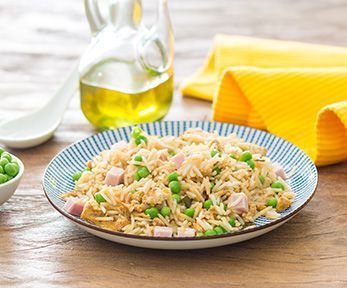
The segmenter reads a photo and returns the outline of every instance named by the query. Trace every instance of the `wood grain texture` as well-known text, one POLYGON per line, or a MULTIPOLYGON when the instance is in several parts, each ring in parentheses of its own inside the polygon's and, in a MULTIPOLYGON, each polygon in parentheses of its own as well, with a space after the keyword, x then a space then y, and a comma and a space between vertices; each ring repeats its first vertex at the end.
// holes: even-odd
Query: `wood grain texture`
MULTIPOLYGON (((53 156, 67 145, 95 132, 85 119, 79 108, 79 98, 75 96, 55 137, 47 143, 33 149, 12 151, 24 161, 26 170, 22 183, 12 199, 0 207, 0 287, 242 287, 347 287, 347 195, 347 163, 319 169, 319 183, 317 193, 313 200, 300 214, 277 230, 256 239, 235 245, 197 251, 160 251, 135 248, 108 242, 89 235, 66 221, 51 207, 45 198, 40 184, 43 171, 53 156)), ((84 15, 82 1, 72 0, 6 0, 0 0, 0 119, 21 115, 42 105, 55 90, 73 63, 88 45, 89 31, 84 15)), ((171 0, 170 7, 176 38, 176 86, 201 65, 216 33, 237 34, 338 45, 347 45, 347 2, 343 0, 294 1, 290 0, 214 0, 171 0)), ((172 109, 166 119, 208 119, 210 115, 210 103, 191 99, 183 99, 177 91, 172 109)), ((153 16, 153 7, 148 6, 149 16, 153 16)))

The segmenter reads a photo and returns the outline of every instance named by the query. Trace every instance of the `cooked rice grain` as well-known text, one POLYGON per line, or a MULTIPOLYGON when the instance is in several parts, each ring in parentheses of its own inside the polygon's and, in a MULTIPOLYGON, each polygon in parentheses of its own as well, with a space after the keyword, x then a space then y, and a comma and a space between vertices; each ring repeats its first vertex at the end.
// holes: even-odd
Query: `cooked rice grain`
POLYGON ((248 228, 257 218, 263 216, 273 220, 281 216, 275 208, 265 205, 270 198, 282 199, 286 203, 293 203, 295 195, 287 183, 276 175, 271 162, 266 156, 266 149, 255 144, 245 142, 234 134, 222 138, 216 133, 209 133, 199 129, 189 129, 179 137, 165 136, 161 138, 143 134, 148 140, 147 144, 143 142, 137 146, 133 139, 128 143, 113 146, 92 159, 87 164, 91 171, 84 171, 81 178, 77 182, 73 191, 61 195, 62 198, 77 197, 82 199, 86 204, 81 218, 107 229, 138 235, 152 236, 154 226, 163 226, 172 227, 175 237, 178 228, 193 228, 198 232, 202 232, 221 226, 225 231, 230 232, 248 228), (194 216, 190 217, 184 214, 187 207, 183 201, 177 203, 172 197, 167 177, 171 172, 178 172, 181 187, 180 198, 189 197, 191 202, 191 208, 195 209, 194 216), (247 196, 249 211, 238 215, 229 205, 229 198, 232 194, 244 192, 247 196), (116 186, 109 186, 105 184, 106 174, 112 167, 118 167, 124 169, 124 183, 116 186), (168 206, 171 211, 170 215, 165 217, 161 215, 152 219, 144 212, 151 207, 156 207, 159 211, 164 206, 168 206), (251 169, 247 163, 236 160, 244 151, 251 151, 256 168, 251 169), (133 178, 140 165, 147 167, 150 172, 148 176, 137 181, 133 178), (184 161, 178 169, 171 158, 179 153, 184 153, 184 161), (271 188, 270 184, 276 181, 281 181, 284 185, 284 190, 271 188), (96 193, 100 193, 107 202, 97 203, 94 198, 96 193), (209 210, 203 208, 203 203, 209 199, 213 202, 209 210), (230 218, 235 218, 235 227, 231 226, 228 222, 230 218), (138 162, 133 159, 137 155, 141 155, 143 162, 138 162), (212 150, 218 150, 220 155, 211 156, 212 150), (213 172, 216 166, 220 169, 220 173, 213 172), (260 174, 264 177, 263 185, 259 179, 260 174), (230 154, 234 155, 236 159, 232 158, 230 154), (210 189, 213 182, 214 187, 210 189))

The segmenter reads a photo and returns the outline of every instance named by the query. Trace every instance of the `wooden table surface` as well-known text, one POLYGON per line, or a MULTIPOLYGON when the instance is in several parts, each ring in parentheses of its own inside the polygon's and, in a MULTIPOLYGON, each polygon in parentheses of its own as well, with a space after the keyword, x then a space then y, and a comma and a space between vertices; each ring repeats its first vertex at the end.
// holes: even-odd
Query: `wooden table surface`
MULTIPOLYGON (((43 193, 41 183, 43 170, 54 155, 66 146, 95 132, 85 119, 79 108, 79 98, 75 96, 55 137, 47 143, 33 149, 12 151, 24 161, 27 170, 19 187, 12 199, 0 207, 0 287, 239 287, 347 287, 347 194, 347 163, 319 169, 319 183, 316 195, 310 204, 298 215, 288 223, 268 234, 246 242, 224 247, 195 251, 157 251, 124 246, 102 240, 84 232, 68 222, 50 206, 43 193)), ((0 120, 19 115, 42 105, 56 89, 74 62, 89 43, 89 31, 84 15, 82 1, 62 0, 0 0, 0 120)), ((217 33, 237 34, 338 45, 347 45, 347 2, 342 0, 293 1, 289 0, 234 0, 171 0, 170 7, 176 38, 176 54, 175 58, 176 86, 202 64, 211 43, 212 37, 217 33)), ((183 99, 177 91, 173 105, 166 119, 208 119, 210 114, 210 103, 191 99, 183 99)), ((149 15, 153 15, 153 8, 148 7, 149 15)))

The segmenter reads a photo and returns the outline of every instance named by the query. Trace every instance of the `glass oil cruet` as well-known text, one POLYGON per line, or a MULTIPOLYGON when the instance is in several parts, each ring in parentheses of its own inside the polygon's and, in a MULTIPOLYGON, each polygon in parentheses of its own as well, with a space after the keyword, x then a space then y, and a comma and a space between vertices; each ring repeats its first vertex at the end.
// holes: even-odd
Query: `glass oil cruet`
POLYGON ((92 34, 92 41, 88 48, 81 58, 79 66, 81 101, 82 111, 90 122, 99 129, 106 129, 159 120, 165 116, 171 104, 173 93, 173 37, 167 4, 167 0, 157 0, 158 6, 156 23, 148 29, 142 21, 142 11, 141 0, 107 0, 107 7, 108 17, 102 17, 99 0, 85 0, 85 7, 92 34))

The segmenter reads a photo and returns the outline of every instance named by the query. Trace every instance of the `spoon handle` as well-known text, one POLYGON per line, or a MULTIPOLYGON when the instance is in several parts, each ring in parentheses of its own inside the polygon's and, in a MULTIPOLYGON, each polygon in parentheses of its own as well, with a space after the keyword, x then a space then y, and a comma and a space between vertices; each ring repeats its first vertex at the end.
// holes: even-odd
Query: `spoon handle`
POLYGON ((78 89, 79 85, 79 79, 78 64, 76 64, 70 72, 65 80, 58 90, 50 100, 46 103, 45 107, 49 106, 53 109, 50 109, 51 113, 52 113, 57 117, 62 117, 62 116, 68 105, 72 97, 78 89))

